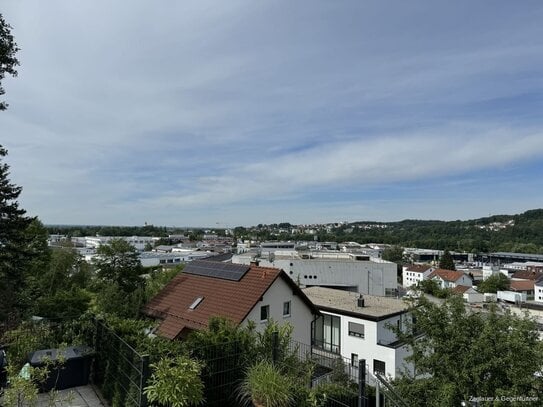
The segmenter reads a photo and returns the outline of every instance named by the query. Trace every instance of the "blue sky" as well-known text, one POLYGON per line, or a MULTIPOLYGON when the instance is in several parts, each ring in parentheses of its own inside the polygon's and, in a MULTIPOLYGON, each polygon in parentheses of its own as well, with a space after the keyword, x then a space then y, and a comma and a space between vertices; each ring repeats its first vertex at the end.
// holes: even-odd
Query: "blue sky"
POLYGON ((503 213, 514 213, 543 206, 543 3, 539 1, 251 1, 138 1, 124 2, 62 0, 3 0, 2 11, 21 47, 19 77, 3 80, 9 109, 0 115, 0 143, 8 149, 12 180, 23 186, 21 205, 46 223, 139 225, 147 222, 159 225, 228 226, 278 222, 307 223, 349 220, 464 219, 503 213))

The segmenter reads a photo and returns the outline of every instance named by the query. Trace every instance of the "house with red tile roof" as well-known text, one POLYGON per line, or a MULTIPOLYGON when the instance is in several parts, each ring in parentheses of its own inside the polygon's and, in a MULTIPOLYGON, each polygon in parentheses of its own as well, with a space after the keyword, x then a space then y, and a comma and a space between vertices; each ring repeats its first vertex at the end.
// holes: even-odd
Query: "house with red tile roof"
POLYGON ((260 267, 254 264, 248 265, 241 265, 203 260, 189 262, 182 272, 177 276, 143 307, 143 314, 161 320, 158 330, 158 334, 170 339, 184 339, 191 331, 207 329, 210 318, 216 316, 224 317, 236 324, 244 325, 253 320, 258 330, 263 330, 267 322, 272 319, 280 324, 288 322, 294 327, 293 339, 305 343, 311 343, 311 323, 318 314, 318 310, 292 279, 281 270, 276 268, 260 267))
POLYGON ((473 283, 471 277, 464 273, 459 271, 450 270, 442 269, 435 269, 427 278, 437 281, 442 288, 453 288, 459 285, 468 286, 472 287, 473 283))
POLYGON ((530 296, 534 294, 535 281, 533 280, 511 280, 509 290, 511 291, 524 293, 530 296))

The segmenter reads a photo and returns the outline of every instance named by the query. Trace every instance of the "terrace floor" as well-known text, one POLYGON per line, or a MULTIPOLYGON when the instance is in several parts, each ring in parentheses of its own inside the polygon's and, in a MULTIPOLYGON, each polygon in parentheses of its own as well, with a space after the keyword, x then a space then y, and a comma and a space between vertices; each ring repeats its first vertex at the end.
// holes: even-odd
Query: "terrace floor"
MULTIPOLYGON (((82 386, 74 388, 58 391, 57 396, 57 402, 53 405, 57 407, 107 407, 107 404, 100 399, 92 386, 82 386)), ((50 396, 46 392, 39 395, 38 407, 50 407, 50 396)))

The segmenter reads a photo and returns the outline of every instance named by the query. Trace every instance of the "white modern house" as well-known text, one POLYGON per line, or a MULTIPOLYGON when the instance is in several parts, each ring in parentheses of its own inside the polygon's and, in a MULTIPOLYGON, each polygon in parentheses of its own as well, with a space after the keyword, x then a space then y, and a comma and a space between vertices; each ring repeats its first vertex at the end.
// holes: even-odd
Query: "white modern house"
POLYGON ((235 255, 231 258, 233 263, 242 264, 250 264, 256 261, 262 266, 279 268, 285 271, 290 278, 302 287, 321 286, 379 296, 397 296, 397 267, 395 263, 390 262, 364 255, 338 252, 315 252, 311 251, 305 252, 276 251, 267 256, 256 257, 249 253, 235 255))
POLYGON ((424 264, 414 264, 403 267, 402 276, 402 283, 403 287, 408 288, 415 286, 420 282, 427 278, 435 268, 430 265, 424 264))
POLYGON ((405 372, 413 373, 413 366, 404 359, 410 354, 407 347, 400 341, 390 327, 405 328, 406 321, 412 321, 407 311, 408 305, 400 299, 366 295, 321 287, 310 287, 302 290, 323 314, 312 323, 312 347, 315 353, 321 352, 327 355, 339 355, 350 360, 353 367, 358 366, 359 360, 365 359, 370 372, 376 371, 389 377, 395 378, 405 372))

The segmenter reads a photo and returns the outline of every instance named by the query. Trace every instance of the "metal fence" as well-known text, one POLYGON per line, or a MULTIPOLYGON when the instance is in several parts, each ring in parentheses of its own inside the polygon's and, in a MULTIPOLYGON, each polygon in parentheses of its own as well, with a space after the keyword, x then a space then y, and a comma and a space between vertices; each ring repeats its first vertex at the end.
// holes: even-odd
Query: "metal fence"
MULTIPOLYGON (((304 378, 307 389, 326 388, 326 397, 322 401, 326 407, 359 407, 390 406, 407 407, 384 377, 372 374, 363 359, 354 364, 350 359, 292 340, 286 341, 275 332, 266 343, 252 344, 233 341, 189 349, 190 356, 205 362, 201 377, 205 387, 206 406, 240 406, 237 390, 244 377, 247 368, 259 359, 267 358, 293 377, 304 378)), ((53 321, 24 324, 6 335, 0 331, 0 344, 9 344, 12 357, 21 361, 25 359, 29 351, 58 347, 64 344, 86 344, 93 347, 95 351, 91 380, 113 407, 147 407, 147 402, 144 391, 150 372, 149 357, 141 354, 100 320, 53 321)))
POLYGON ((111 329, 102 322, 97 320, 95 338, 93 342, 93 346, 96 352, 92 378, 93 383, 100 389, 104 397, 111 402, 113 407, 143 407, 147 406, 147 400, 144 394, 144 389, 150 374, 149 357, 138 352, 111 329))

